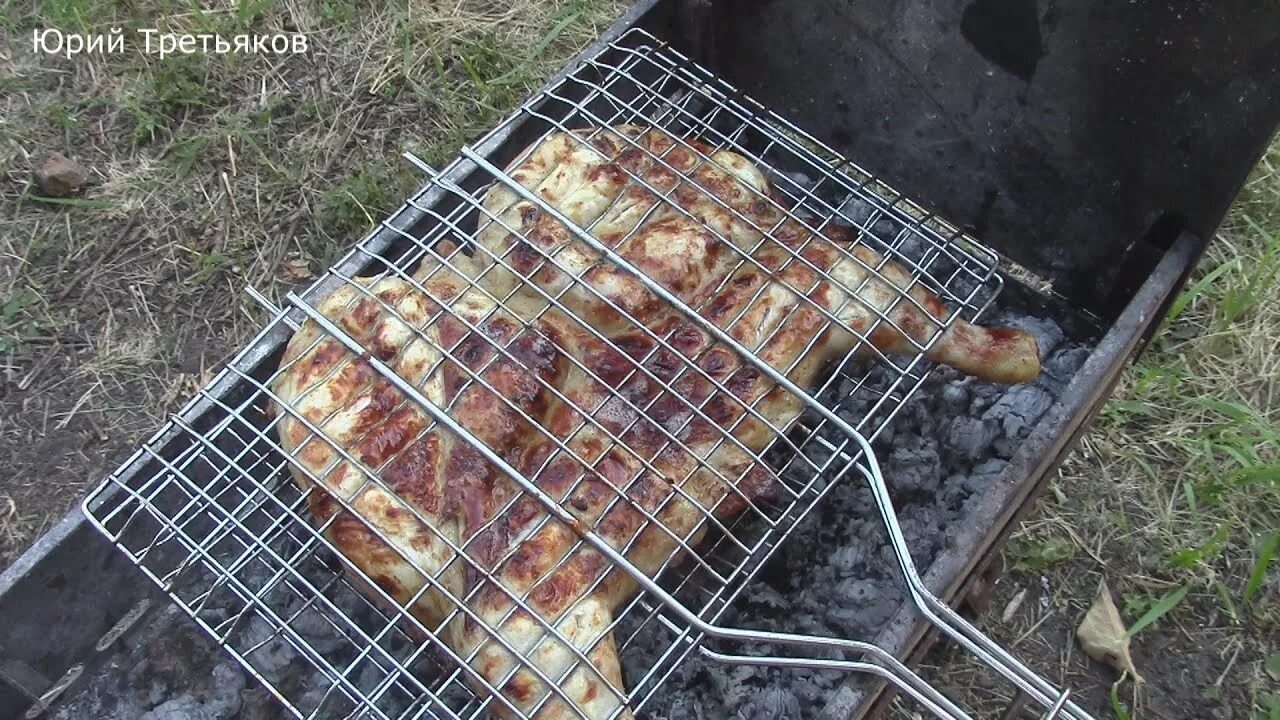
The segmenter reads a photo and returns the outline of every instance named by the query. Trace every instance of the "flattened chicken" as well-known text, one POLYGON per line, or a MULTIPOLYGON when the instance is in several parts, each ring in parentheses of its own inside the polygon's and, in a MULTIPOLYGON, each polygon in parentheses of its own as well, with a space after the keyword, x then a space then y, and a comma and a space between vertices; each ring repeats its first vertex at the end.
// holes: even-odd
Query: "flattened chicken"
MULTIPOLYGON (((651 578, 697 544, 710 525, 751 509, 780 489, 762 451, 799 415, 803 402, 582 242, 553 218, 499 184, 484 199, 497 221, 481 223, 475 256, 453 255, 448 268, 429 260, 414 274, 422 289, 394 277, 348 285, 326 297, 317 308, 573 515, 573 527, 550 516, 540 502, 383 379, 372 366, 308 321, 291 339, 274 386, 282 445, 298 459, 295 481, 310 493, 310 511, 348 563, 409 610, 469 667, 476 689, 495 688, 495 713, 549 720, 631 718, 612 632, 614 613, 638 591, 634 580, 580 540, 589 528, 651 578), (572 315, 546 302, 555 296, 572 315)), ((770 189, 758 170, 736 153, 716 152, 709 165, 661 131, 626 126, 577 136, 552 135, 537 144, 511 175, 801 387, 813 386, 825 364, 859 348, 858 333, 886 352, 903 352, 939 332, 928 316, 943 317, 942 302, 915 286, 912 303, 898 300, 911 280, 907 272, 840 231, 813 234, 765 201, 770 189), (688 215, 662 205, 633 175, 670 194, 688 215), (743 265, 725 240, 755 260, 743 265), (760 227, 779 241, 761 243, 760 227), (678 174, 652 161, 660 155, 678 174)), ((1034 340, 1019 332, 954 322, 936 342, 930 357, 981 377, 1009 382, 1029 380, 1039 372, 1034 340)))

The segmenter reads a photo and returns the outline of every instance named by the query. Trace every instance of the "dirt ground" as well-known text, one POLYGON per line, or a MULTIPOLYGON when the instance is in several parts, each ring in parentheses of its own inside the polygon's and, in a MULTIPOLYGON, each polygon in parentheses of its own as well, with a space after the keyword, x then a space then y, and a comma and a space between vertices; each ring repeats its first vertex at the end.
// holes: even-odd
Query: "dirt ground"
MULTIPOLYGON (((149 0, 120 6, 81 0, 5 3, 0 18, 0 461, 0 567, 8 564, 182 402, 251 334, 263 317, 243 291, 250 284, 274 298, 307 283, 421 181, 399 155, 405 148, 436 164, 488 128, 626 7, 621 0, 413 1, 370 9, 349 0, 257 0, 195 11, 190 4, 149 0), (310 50, 300 55, 192 55, 160 59, 134 48, 117 55, 45 56, 34 53, 30 37, 36 26, 88 32, 149 27, 190 32, 305 32, 310 50), (58 203, 42 200, 30 170, 46 151, 59 151, 89 170, 83 191, 58 203)), ((1275 555, 1280 499, 1276 429, 1280 424, 1280 300, 1275 281, 1280 259, 1280 149, 1273 149, 1258 170, 1166 331, 1135 367, 1005 555, 1010 569, 997 588, 987 627, 1052 678, 1077 686, 1101 717, 1280 718, 1280 615, 1275 555), (1148 683, 1119 682, 1111 669, 1082 659, 1073 634, 1103 577, 1129 624, 1178 599, 1133 638, 1135 662, 1148 683)), ((942 655, 937 674, 957 688, 972 684, 967 663, 942 655)), ((995 691, 971 696, 994 707, 995 691)))
POLYGON ((187 3, 149 2, 117 7, 88 0, 7 4, 0 19, 0 131, 0 460, 8 472, 0 484, 0 563, 6 564, 54 522, 203 383, 212 370, 252 334, 261 318, 243 290, 249 284, 274 297, 306 284, 416 187, 422 178, 399 154, 407 149, 436 164, 491 126, 617 15, 623 4, 605 0, 437 3, 415 2, 374 11, 344 1, 226 3, 222 9, 194 12, 187 3), (307 54, 148 56, 132 32, 139 26, 193 32, 301 32, 310 40, 307 54), (98 34, 121 26, 131 45, 123 54, 36 55, 30 35, 35 26, 98 34), (59 151, 89 170, 81 194, 56 204, 39 200, 31 169, 46 151, 59 151))
MULTIPOLYGON (((1280 539, 1280 238, 1280 145, 1277 141, 1260 162, 1158 337, 1127 371, 1116 392, 1003 553, 1005 573, 995 587, 982 627, 1047 677, 1074 690, 1077 701, 1100 717, 1270 719, 1280 718, 1280 573, 1275 556, 1280 539), (1075 634, 1104 580, 1132 637, 1132 660, 1143 683, 1084 656, 1075 634)), ((984 684, 971 662, 954 653, 940 652, 930 673, 985 707, 1001 707, 1010 700, 1008 690, 984 684)))

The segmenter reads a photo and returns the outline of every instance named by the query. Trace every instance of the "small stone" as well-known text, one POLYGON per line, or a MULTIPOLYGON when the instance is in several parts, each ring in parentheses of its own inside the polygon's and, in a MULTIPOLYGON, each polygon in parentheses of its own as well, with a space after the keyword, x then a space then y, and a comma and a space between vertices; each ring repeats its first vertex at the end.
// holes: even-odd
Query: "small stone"
POLYGON ((36 162, 33 172, 34 180, 43 195, 50 197, 68 197, 78 192, 88 176, 87 169, 58 152, 52 151, 47 153, 36 162))
POLYGON ((281 277, 287 282, 292 283, 300 283, 313 279, 315 276, 311 269, 309 264, 305 258, 296 257, 287 260, 281 265, 280 272, 281 277))

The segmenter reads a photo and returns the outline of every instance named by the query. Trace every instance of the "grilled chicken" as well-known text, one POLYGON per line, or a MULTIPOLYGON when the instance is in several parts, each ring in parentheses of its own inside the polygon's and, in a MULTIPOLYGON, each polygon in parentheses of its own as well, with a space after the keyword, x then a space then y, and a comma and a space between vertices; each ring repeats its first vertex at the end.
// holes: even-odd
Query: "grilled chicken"
MULTIPOLYGON (((477 689, 492 688, 495 714, 543 719, 631 717, 611 629, 614 613, 638 591, 635 580, 581 540, 591 530, 650 578, 694 548, 707 530, 783 491, 761 453, 800 414, 802 401, 579 238, 551 215, 498 184, 488 194, 474 252, 426 260, 411 282, 393 277, 350 283, 321 300, 317 308, 573 516, 562 522, 464 439, 433 422, 430 415, 313 322, 304 323, 291 340, 274 384, 282 445, 296 458, 295 481, 309 492, 310 511, 349 565, 409 611, 462 662, 477 689)), ((812 232, 780 210, 760 172, 741 156, 691 143, 695 154, 659 130, 626 126, 544 138, 510 174, 747 349, 801 387, 813 386, 825 364, 867 345, 897 353, 934 339, 946 308, 898 267, 842 231, 812 232), (638 177, 674 201, 676 209, 634 180, 638 177)), ((1018 383, 1039 372, 1034 340, 1022 333, 955 322, 938 337, 929 357, 984 378, 1018 383)))

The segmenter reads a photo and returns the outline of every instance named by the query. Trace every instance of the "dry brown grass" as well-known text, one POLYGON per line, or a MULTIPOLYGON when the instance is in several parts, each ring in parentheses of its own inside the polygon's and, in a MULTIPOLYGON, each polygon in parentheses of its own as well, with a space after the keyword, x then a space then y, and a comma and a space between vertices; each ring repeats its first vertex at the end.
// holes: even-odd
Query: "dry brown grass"
POLYGON ((56 519, 250 335, 259 319, 242 292, 247 283, 275 296, 331 262, 422 180, 398 155, 406 148, 437 164, 491 126, 615 17, 625 4, 614 0, 427 1, 367 6, 345 0, 203 3, 203 12, 186 3, 161 0, 118 6, 84 0, 7 2, 0 13, 0 411, 0 452, 10 473, 0 483, 0 565, 6 562, 56 519), (310 50, 305 56, 199 55, 161 58, 143 53, 132 31, 141 26, 168 30, 307 34, 310 50), (90 169, 89 185, 74 205, 52 205, 32 199, 31 164, 48 149, 62 152, 90 169), (122 54, 61 58, 34 54, 29 34, 36 26, 91 33, 123 26, 131 47, 122 54))
MULTIPOLYGON (((188 4, 156 0, 115 9, 85 0, 7 3, 0 12, 0 392, 0 453, 9 472, 0 484, 0 564, 19 552, 246 338, 258 318, 243 305, 242 287, 251 283, 273 295, 323 268, 419 180, 397 155, 406 148, 437 164, 494 122, 626 6, 621 0, 427 1, 368 8, 346 0, 265 2, 241 18, 230 1, 199 14, 188 4), (155 58, 139 52, 71 60, 34 56, 28 43, 31 27, 102 31, 111 26, 305 32, 313 49, 305 56, 155 58), (53 148, 90 167, 91 179, 81 206, 48 205, 31 199, 30 162, 53 148)), ((1064 467, 1036 517, 1025 524, 1009 551, 1010 573, 1000 587, 992 631, 1054 679, 1078 684, 1109 715, 1109 674, 1081 661, 1072 634, 1102 575, 1110 581, 1130 622, 1173 589, 1189 587, 1186 599, 1136 639, 1136 661, 1152 683, 1135 697, 1139 716, 1187 717, 1164 696, 1173 685, 1190 686, 1195 710, 1235 717, 1263 712, 1267 681, 1262 661, 1277 642, 1277 578, 1274 562, 1248 603, 1243 599, 1264 543, 1280 524, 1275 475, 1242 469, 1276 467, 1276 447, 1265 431, 1280 426, 1280 294, 1275 283, 1251 286, 1280 232, 1280 150, 1273 150, 1258 170, 1198 275, 1214 277, 1189 295, 1176 320, 1130 372, 1100 421, 1064 467), (1026 600, 1002 622, 1001 605, 1024 589, 1026 600)), ((949 665, 948 683, 970 685, 972 667, 949 665)), ((1120 696, 1133 708, 1133 688, 1125 683, 1120 696)), ((1004 697, 992 688, 983 703, 1004 697)))
MULTIPOLYGON (((1280 645, 1280 561, 1265 555, 1280 530, 1280 275, 1280 146, 1278 142, 1260 163, 1160 335, 1128 371, 1101 416, 1059 472, 1034 517, 1024 522, 1004 553, 1011 571, 1001 580, 987 628, 1051 679, 1073 687, 1098 717, 1202 718, 1275 718, 1280 712, 1279 680, 1267 668, 1280 645), (1095 596, 1100 579, 1106 579, 1128 624, 1159 610, 1161 600, 1186 595, 1133 639, 1133 656, 1146 684, 1137 686, 1128 678, 1111 689, 1117 673, 1084 658, 1073 633, 1095 596), (1020 593, 1021 604, 1005 612, 1020 593)), ((1009 690, 988 686, 971 662, 954 656, 934 674, 988 710, 1010 700, 1009 690)))

